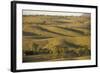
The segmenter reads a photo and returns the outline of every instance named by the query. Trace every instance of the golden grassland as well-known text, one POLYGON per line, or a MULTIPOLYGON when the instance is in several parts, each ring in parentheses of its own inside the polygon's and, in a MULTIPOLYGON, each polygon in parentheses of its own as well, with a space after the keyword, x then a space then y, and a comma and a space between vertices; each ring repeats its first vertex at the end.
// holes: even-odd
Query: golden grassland
POLYGON ((91 40, 91 36, 90 29, 91 31, 90 24, 90 16, 59 16, 41 15, 23 15, 23 62, 33 62, 50 61, 73 60, 86 60, 90 59, 91 55, 91 49, 90 45, 91 40))

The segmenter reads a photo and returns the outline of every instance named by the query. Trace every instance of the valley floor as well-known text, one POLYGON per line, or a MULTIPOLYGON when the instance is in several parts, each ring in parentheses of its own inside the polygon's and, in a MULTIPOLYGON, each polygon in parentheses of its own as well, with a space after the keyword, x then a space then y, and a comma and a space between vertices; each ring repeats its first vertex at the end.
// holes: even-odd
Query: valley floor
POLYGON ((27 63, 28 62, 39 62, 52 61, 67 61, 71 60, 69 61, 78 60, 90 60, 92 58, 89 56, 85 56, 79 57, 67 58, 63 57, 65 58, 54 58, 53 56, 53 59, 51 55, 32 55, 30 56, 24 56, 23 58, 23 62, 27 63))

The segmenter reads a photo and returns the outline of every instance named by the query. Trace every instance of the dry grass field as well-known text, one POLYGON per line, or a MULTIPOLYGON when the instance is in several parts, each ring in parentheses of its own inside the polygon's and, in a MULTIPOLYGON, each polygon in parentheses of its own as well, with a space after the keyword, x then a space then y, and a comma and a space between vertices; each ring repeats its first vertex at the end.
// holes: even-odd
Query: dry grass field
POLYGON ((86 15, 78 16, 59 16, 41 15, 23 15, 23 38, 22 36, 23 44, 23 62, 33 62, 50 61, 55 61, 72 60, 86 60, 91 59, 91 46, 90 48, 91 40, 91 25, 90 20, 91 22, 90 16, 84 16, 86 15))

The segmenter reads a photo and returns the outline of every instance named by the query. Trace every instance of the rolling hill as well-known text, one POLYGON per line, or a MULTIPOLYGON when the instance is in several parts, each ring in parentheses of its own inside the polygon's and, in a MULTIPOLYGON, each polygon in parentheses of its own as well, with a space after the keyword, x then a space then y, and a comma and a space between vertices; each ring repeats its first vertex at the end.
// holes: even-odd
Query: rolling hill
MULTIPOLYGON (((90 44, 91 40, 90 25, 90 17, 84 16, 63 16, 65 17, 61 16, 51 16, 47 15, 49 16, 39 15, 41 16, 37 15, 38 16, 34 15, 29 16, 31 15, 24 16, 23 14, 23 51, 31 51, 35 49, 36 49, 36 51, 40 52, 40 49, 43 53, 44 52, 43 49, 48 50, 49 57, 50 56, 52 56, 60 60, 59 56, 62 55, 60 56, 66 59, 81 59, 83 59, 80 57, 84 57, 85 60, 86 59, 90 59, 90 57, 87 58, 87 56, 89 56, 92 54, 88 54, 91 50, 90 44), (38 45, 38 47, 36 48, 32 48, 34 47, 33 43, 34 44, 38 45), (73 58, 72 55, 75 55, 75 57, 73 58), (81 53, 85 52, 84 53, 84 54, 81 53), (70 58, 68 57, 69 55, 70 57, 70 58), (86 57, 85 59, 85 55, 86 57)), ((26 56, 24 56, 25 61, 24 62, 26 61, 26 56)), ((34 58, 37 55, 33 55, 34 58)), ((38 55, 41 55, 41 53, 39 54, 38 52, 38 55)), ((45 54, 43 55, 39 57, 41 57, 45 55, 45 54)))

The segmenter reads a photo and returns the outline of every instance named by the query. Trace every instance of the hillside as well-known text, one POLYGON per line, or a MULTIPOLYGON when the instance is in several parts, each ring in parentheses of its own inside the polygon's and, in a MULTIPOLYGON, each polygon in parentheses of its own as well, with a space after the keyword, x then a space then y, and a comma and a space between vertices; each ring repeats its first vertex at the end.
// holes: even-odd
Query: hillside
POLYGON ((78 60, 85 59, 90 59, 90 52, 91 50, 90 45, 91 40, 90 25, 90 17, 88 16, 58 16, 40 15, 23 15, 23 62, 34 62, 33 60, 34 58, 36 61, 41 61, 40 58, 44 57, 46 53, 47 56, 44 58, 43 59, 43 61, 51 60, 52 61, 58 59, 56 60, 61 60, 63 58, 65 60, 75 59, 74 60, 80 59, 78 60), (50 59, 46 58, 50 56, 51 57, 50 59), (36 59, 35 58, 37 55, 38 57, 36 59), (27 55, 27 52, 31 52, 29 53, 27 55), (31 53, 34 52, 34 54, 31 53))

